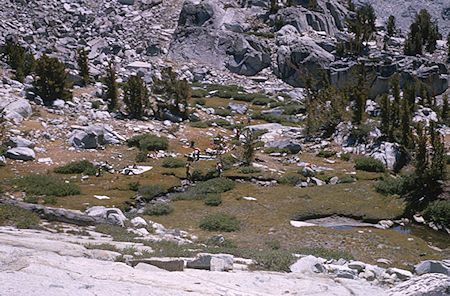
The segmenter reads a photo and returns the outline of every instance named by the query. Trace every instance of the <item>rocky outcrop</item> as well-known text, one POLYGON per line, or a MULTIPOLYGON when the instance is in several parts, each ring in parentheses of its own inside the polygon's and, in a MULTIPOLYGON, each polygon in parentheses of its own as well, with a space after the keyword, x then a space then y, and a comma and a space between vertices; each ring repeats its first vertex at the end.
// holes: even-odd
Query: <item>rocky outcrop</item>
POLYGON ((0 113, 4 112, 4 118, 13 122, 18 123, 22 121, 28 117, 32 114, 32 109, 30 103, 26 99, 20 98, 12 98, 0 97, 0 113))
POLYGON ((103 145, 107 144, 116 145, 124 142, 126 140, 117 133, 113 131, 111 127, 105 124, 106 125, 92 125, 85 127, 75 127, 75 129, 69 136, 69 143, 78 148, 91 149, 97 148, 99 145, 103 145))
MULTIPOLYGON (((186 1, 180 14, 178 25, 171 42, 168 56, 169 60, 176 61, 192 61, 217 67, 229 69, 231 72, 243 75, 253 75, 270 65, 270 56, 266 44, 261 40, 255 37, 234 32, 242 29, 236 29, 234 24, 229 22, 234 18, 228 16, 217 1, 202 1, 197 4, 190 1, 186 1)), ((239 14, 236 11, 233 15, 239 14)))
POLYGON ((388 291, 388 296, 431 296, 450 295, 450 278, 442 274, 426 274, 419 277, 416 277, 402 283, 388 291))
POLYGON ((448 260, 444 261, 430 260, 425 260, 427 261, 423 261, 418 264, 414 266, 414 271, 419 275, 427 273, 440 273, 445 275, 450 276, 450 261, 448 260))
POLYGON ((18 147, 7 150, 6 155, 6 157, 12 159, 17 160, 21 160, 25 161, 34 160, 36 157, 34 150, 26 147, 18 147))
POLYGON ((192 260, 187 262, 187 267, 197 269, 204 269, 212 271, 228 271, 233 269, 233 256, 228 254, 218 254, 198 253, 196 258, 192 260))
POLYGON ((20 136, 13 136, 15 137, 11 137, 6 143, 7 146, 13 148, 17 147, 21 147, 34 148, 35 144, 35 143, 20 136))

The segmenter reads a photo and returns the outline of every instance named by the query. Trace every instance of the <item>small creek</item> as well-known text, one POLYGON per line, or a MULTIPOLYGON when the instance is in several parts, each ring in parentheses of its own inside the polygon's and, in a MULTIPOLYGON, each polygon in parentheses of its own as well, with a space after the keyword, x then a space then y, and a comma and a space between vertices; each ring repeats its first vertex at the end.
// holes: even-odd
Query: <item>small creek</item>
MULTIPOLYGON (((436 231, 426 226, 414 223, 409 223, 404 226, 398 224, 394 224, 394 227, 390 228, 392 230, 398 231, 403 233, 412 235, 420 238, 426 241, 431 243, 432 245, 441 249, 445 249, 450 248, 450 235, 440 231, 436 231)), ((358 220, 350 218, 337 216, 331 216, 323 218, 315 219, 310 219, 302 221, 331 229, 347 230, 363 228, 370 227, 375 227, 376 224, 362 222, 358 220)))

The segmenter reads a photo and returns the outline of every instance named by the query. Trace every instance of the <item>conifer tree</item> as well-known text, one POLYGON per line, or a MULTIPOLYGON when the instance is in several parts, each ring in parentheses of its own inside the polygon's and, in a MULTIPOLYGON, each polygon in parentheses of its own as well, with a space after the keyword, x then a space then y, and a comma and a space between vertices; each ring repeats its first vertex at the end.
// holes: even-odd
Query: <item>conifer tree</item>
POLYGON ((390 15, 387 22, 386 27, 388 36, 394 36, 396 31, 395 17, 392 15, 390 15))
POLYGON ((416 145, 415 169, 415 175, 417 176, 418 180, 423 180, 425 176, 426 171, 428 162, 427 151, 427 139, 425 131, 422 126, 423 125, 419 124, 416 129, 417 134, 416 145))
POLYGON ((376 18, 373 7, 371 5, 363 6, 357 9, 355 19, 347 19, 347 24, 349 31, 355 34, 355 39, 357 46, 356 53, 359 53, 361 44, 365 41, 368 41, 372 35, 376 30, 375 24, 376 18))
POLYGON ((391 116, 392 124, 394 127, 398 127, 400 120, 400 103, 401 99, 400 94, 400 78, 398 73, 395 73, 391 78, 389 84, 391 91, 392 94, 394 99, 392 104, 391 113, 390 111, 391 116))
POLYGON ((250 129, 246 129, 244 132, 244 142, 242 146, 243 148, 242 160, 245 166, 250 166, 254 158, 255 152, 255 138, 253 133, 250 129))
POLYGON ((116 73, 114 64, 110 60, 106 71, 105 83, 106 87, 106 100, 108 105, 108 109, 111 113, 112 112, 116 111, 119 107, 118 100, 118 85, 116 79, 116 73))
POLYGON ((138 119, 142 118, 144 114, 145 108, 149 106, 149 96, 147 88, 143 80, 139 75, 130 76, 124 88, 124 102, 130 115, 138 119))
POLYGON ((447 53, 448 55, 448 59, 446 60, 450 61, 450 31, 447 36, 447 47, 448 53, 447 53))
POLYGON ((161 79, 156 79, 152 87, 152 93, 160 96, 162 100, 158 104, 158 114, 164 109, 168 109, 171 113, 184 119, 188 119, 188 100, 191 94, 191 89, 189 83, 185 80, 178 80, 175 73, 170 67, 162 70, 161 75, 161 79))
POLYGON ((387 137, 390 142, 392 139, 391 119, 390 108, 390 102, 388 94, 383 94, 381 97, 380 101, 381 115, 381 122, 380 129, 381 133, 387 137))
POLYGON ((405 85, 403 92, 403 99, 406 100, 410 109, 410 113, 414 113, 416 109, 416 87, 415 83, 409 83, 405 85))
POLYGON ((366 102, 368 98, 367 77, 366 68, 364 62, 357 66, 357 82, 352 91, 351 98, 354 102, 353 121, 354 125, 360 125, 363 120, 365 112, 366 102))
POLYGON ((448 121, 448 98, 447 94, 444 94, 443 97, 443 101, 441 113, 441 121, 445 123, 449 122, 448 121))
POLYGON ((80 75, 82 79, 83 86, 85 86, 89 84, 90 80, 89 68, 88 61, 88 54, 85 49, 79 49, 77 52, 77 62, 79 70, 80 75))
POLYGON ((410 31, 406 40, 405 41, 404 54, 413 56, 418 54, 422 54, 423 48, 425 45, 425 49, 432 54, 436 48, 436 41, 442 37, 439 32, 438 27, 436 21, 431 22, 431 17, 427 10, 423 9, 416 15, 415 20, 410 26, 410 31))
POLYGON ((437 181, 446 179, 446 160, 445 147, 443 142, 440 133, 436 130, 434 122, 430 122, 430 126, 429 130, 430 136, 430 140, 432 147, 431 163, 429 170, 429 178, 432 183, 436 183, 437 181))
POLYGON ((401 113, 401 143, 404 147, 408 148, 412 148, 413 143, 412 140, 412 134, 410 125, 411 123, 411 113, 408 101, 405 99, 402 100, 401 113))
POLYGON ((353 2, 351 1, 353 0, 347 0, 347 8, 351 11, 355 11, 355 6, 353 2))
POLYGON ((22 83, 25 77, 33 72, 35 68, 36 64, 34 57, 31 53, 27 53, 26 49, 16 42, 12 40, 7 40, 2 50, 4 58, 6 63, 11 66, 11 68, 15 70, 15 74, 14 79, 18 80, 22 83))
POLYGON ((72 98, 72 94, 69 89, 69 84, 67 81, 68 74, 65 69, 65 65, 56 58, 51 58, 44 54, 37 61, 35 73, 37 76, 34 83, 35 93, 40 96, 46 105, 51 105, 56 99, 69 100, 72 98))

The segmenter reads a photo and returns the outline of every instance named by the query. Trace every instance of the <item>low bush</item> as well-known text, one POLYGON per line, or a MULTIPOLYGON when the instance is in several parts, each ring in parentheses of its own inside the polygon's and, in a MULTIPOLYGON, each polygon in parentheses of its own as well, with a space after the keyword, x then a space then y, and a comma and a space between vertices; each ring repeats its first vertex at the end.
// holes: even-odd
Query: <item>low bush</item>
POLYGON ((127 184, 128 189, 134 191, 138 191, 138 190, 141 185, 139 181, 133 181, 135 182, 131 182, 127 184))
POLYGON ((230 122, 226 120, 221 118, 216 118, 218 119, 210 120, 208 121, 208 125, 211 126, 215 125, 214 124, 220 127, 226 127, 224 128, 231 127, 231 123, 230 122))
POLYGON ((340 157, 341 159, 345 161, 349 161, 351 158, 351 154, 349 153, 342 153, 340 157))
POLYGON ((385 168, 384 164, 380 160, 368 157, 364 157, 360 158, 356 158, 354 161, 355 161, 355 169, 360 170, 371 172, 384 172, 385 168))
POLYGON ((138 189, 138 193, 147 201, 151 201, 152 200, 156 197, 160 195, 165 194, 166 192, 165 188, 160 185, 144 185, 138 189))
POLYGON ((141 151, 140 151, 136 154, 135 161, 135 162, 139 163, 146 162, 147 160, 147 152, 141 151))
POLYGON ((83 160, 81 161, 75 161, 60 167, 55 168, 54 171, 55 173, 64 174, 78 174, 95 175, 96 171, 96 167, 90 162, 87 160, 83 160))
POLYGON ((352 183, 356 180, 353 177, 349 176, 345 176, 339 179, 339 183, 352 183))
POLYGON ((446 200, 437 200, 430 203, 425 210, 424 214, 424 218, 428 221, 433 221, 433 222, 446 228, 450 228, 450 202, 446 200))
POLYGON ((159 203, 152 204, 145 207, 144 212, 145 215, 153 216, 157 216, 168 215, 174 211, 174 207, 171 204, 163 202, 159 202, 159 203))
POLYGON ((196 128, 208 128, 209 126, 208 122, 202 121, 198 121, 194 122, 190 122, 190 126, 196 128))
POLYGON ((138 235, 131 232, 128 232, 127 229, 120 226, 113 225, 107 224, 100 224, 95 227, 94 231, 112 236, 114 241, 119 241, 130 242, 135 241, 135 240, 138 235))
POLYGON ((302 114, 306 112, 306 108, 304 105, 296 104, 289 104, 283 108, 284 112, 283 114, 287 115, 291 115, 302 114))
POLYGON ((191 188, 185 192, 181 193, 175 194, 172 198, 176 200, 203 200, 209 194, 219 194, 223 192, 229 191, 235 187, 235 182, 229 179, 225 178, 215 178, 207 181, 201 182, 196 185, 196 186, 191 188))
POLYGON ((19 228, 23 229, 38 228, 39 226, 40 220, 38 216, 32 212, 13 205, 3 204, 0 207, 0 225, 13 225, 19 228))
POLYGON ((265 243, 269 248, 273 250, 277 250, 281 248, 281 244, 280 241, 276 240, 268 240, 270 241, 266 241, 265 243))
POLYGON ((258 97, 254 99, 253 98, 252 104, 254 105, 258 105, 262 106, 267 105, 273 102, 274 102, 274 100, 268 97, 258 97))
POLYGON ((335 156, 336 154, 336 152, 335 151, 327 150, 320 150, 317 154, 316 156, 325 158, 329 158, 335 156))
POLYGON ((88 249, 106 250, 108 251, 119 252, 122 251, 119 249, 114 245, 107 243, 103 243, 101 244, 89 244, 83 245, 88 249))
POLYGON ((202 98, 198 98, 200 99, 196 99, 194 102, 194 104, 204 106, 206 104, 206 100, 202 98))
POLYGON ((174 241, 163 240, 159 241, 147 240, 143 240, 142 243, 146 246, 151 247, 153 251, 150 256, 157 257, 193 257, 193 252, 191 251, 192 247, 187 244, 179 244, 174 241))
POLYGON ((264 149, 264 153, 268 154, 275 153, 281 153, 281 154, 285 153, 289 154, 292 152, 287 148, 283 148, 281 149, 277 147, 269 147, 264 149))
POLYGON ((168 157, 163 159, 162 166, 166 168, 176 168, 183 167, 185 166, 185 162, 181 159, 172 157, 168 157))
POLYGON ((240 173, 247 174, 260 173, 261 171, 261 169, 253 167, 254 166, 244 166, 238 169, 238 170, 240 173))
POLYGON ((25 177, 13 180, 13 183, 20 189, 24 191, 28 194, 35 195, 41 195, 62 197, 63 196, 76 195, 81 193, 81 189, 77 185, 70 183, 65 183, 65 181, 54 177, 43 175, 30 175, 25 177))
POLYGON ((230 216, 226 214, 222 213, 213 214, 205 217, 200 221, 200 228, 204 230, 211 231, 220 231, 231 232, 239 230, 240 228, 239 222, 235 216, 230 216))
POLYGON ((281 184, 287 184, 293 186, 297 185, 304 181, 305 181, 304 177, 300 175, 296 174, 291 174, 293 175, 286 175, 281 178, 280 181, 281 184))
POLYGON ((226 170, 230 169, 234 164, 239 162, 239 159, 236 158, 230 155, 224 155, 226 156, 222 156, 222 159, 223 169, 226 170))
POLYGON ((222 203, 222 199, 220 193, 213 193, 205 195, 204 202, 205 205, 210 206, 218 206, 222 203))
POLYGON ((194 171, 192 173, 191 179, 194 181, 206 181, 212 179, 216 177, 216 170, 214 169, 208 169, 204 170, 200 169, 194 169, 194 171))
POLYGON ((405 176, 396 178, 386 177, 379 181, 375 185, 375 190, 380 193, 386 195, 392 195, 394 194, 401 195, 405 194, 409 191, 414 188, 415 179, 412 175, 410 176, 405 176))
POLYGON ((157 135, 143 134, 145 135, 140 135, 134 136, 131 138, 127 140, 127 145, 130 147, 136 147, 142 150, 143 151, 166 150, 167 150, 169 145, 167 137, 161 136, 163 137, 155 136, 157 135))
POLYGON ((268 97, 263 94, 257 93, 248 93, 242 92, 244 93, 238 93, 233 96, 234 99, 240 101, 248 102, 264 100, 268 99, 268 97))
POLYGON ((203 89, 192 89, 191 97, 196 98, 202 98, 208 95, 209 94, 208 91, 207 91, 203 89))
POLYGON ((289 272, 290 270, 289 266, 293 264, 296 259, 291 252, 287 251, 279 250, 261 250, 263 251, 256 252, 253 258, 257 263, 257 264, 265 269, 273 271, 285 272, 289 272))
POLYGON ((215 113, 216 115, 224 117, 229 116, 231 115, 231 111, 230 109, 222 108, 213 108, 215 109, 215 113))

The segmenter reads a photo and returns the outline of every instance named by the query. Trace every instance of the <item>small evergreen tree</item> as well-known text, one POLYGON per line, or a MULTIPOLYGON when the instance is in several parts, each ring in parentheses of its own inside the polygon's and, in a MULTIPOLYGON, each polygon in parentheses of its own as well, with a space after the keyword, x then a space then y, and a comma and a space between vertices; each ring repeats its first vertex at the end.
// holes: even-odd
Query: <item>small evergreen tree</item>
POLYGON ((105 84, 106 86, 106 100, 108 105, 108 109, 111 113, 112 112, 116 111, 119 107, 118 100, 118 85, 116 79, 116 73, 114 64, 110 61, 109 60, 108 66, 106 70, 105 84))
POLYGON ((417 134, 416 145, 415 169, 415 175, 417 176, 418 180, 424 180, 425 175, 428 163, 427 150, 427 139, 426 134, 421 124, 419 124, 416 129, 417 134))
POLYGON ((11 68, 15 70, 15 74, 14 79, 18 80, 22 83, 25 77, 33 72, 35 68, 36 64, 34 57, 31 53, 27 53, 26 49, 16 42, 12 40, 7 40, 5 44, 2 49, 2 54, 4 58, 6 63, 11 66, 11 68))
POLYGON ((394 36, 396 31, 395 17, 392 15, 390 15, 387 22, 386 27, 388 36, 394 36))
POLYGON ((351 11, 355 11, 355 6, 353 2, 351 1, 353 0, 347 0, 347 8, 351 11))
POLYGON ((446 160, 445 147, 441 137, 440 133, 436 130, 434 122, 430 122, 430 130, 429 130, 431 141, 432 149, 431 162, 429 170, 429 178, 432 183, 435 183, 440 180, 446 180, 446 160))
POLYGON ((366 68, 364 62, 357 66, 357 81, 356 85, 352 88, 351 100, 354 101, 353 120, 352 120, 355 125, 358 125, 362 123, 364 117, 366 104, 368 97, 367 77, 366 68))
POLYGON ((278 4, 278 0, 270 0, 270 7, 269 9, 270 13, 275 13, 277 12, 279 8, 278 4))
POLYGON ((391 112, 390 111, 391 116, 392 124, 394 127, 398 127, 400 120, 400 103, 401 99, 400 94, 400 78, 398 73, 395 73, 391 78, 389 84, 391 92, 394 98, 392 105, 391 112))
POLYGON ((411 127, 410 125, 411 123, 411 113, 409 105, 407 100, 403 98, 402 102, 401 115, 401 143, 404 147, 408 148, 412 148, 413 147, 411 127))
POLYGON ((443 101, 441 115, 441 121, 445 123, 447 123, 449 118, 448 117, 448 98, 447 94, 444 94, 443 97, 443 101))
POLYGON ((347 24, 349 31, 355 34, 355 40, 357 45, 356 52, 359 53, 361 44, 365 41, 367 42, 371 37, 376 30, 375 24, 376 18, 373 7, 371 5, 363 6, 357 9, 355 19, 347 19, 347 24))
POLYGON ((448 54, 447 52, 448 56, 448 61, 450 61, 450 31, 447 36, 447 46, 448 54))
POLYGON ((83 86, 85 86, 89 84, 90 80, 89 68, 88 61, 88 54, 85 49, 79 49, 77 52, 77 62, 79 70, 80 75, 82 79, 83 86))
POLYGON ((166 109, 170 111, 171 113, 184 119, 188 119, 188 100, 191 94, 191 89, 189 83, 185 80, 178 80, 175 71, 174 73, 171 67, 163 69, 161 73, 161 79, 156 79, 152 86, 152 90, 153 94, 159 95, 162 100, 158 102, 157 109, 159 110, 155 113, 161 114, 162 110, 166 109))
POLYGON ((380 101, 381 117, 381 122, 380 129, 381 133, 387 137, 389 141, 391 141, 393 137, 392 138, 391 121, 390 106, 390 102, 388 94, 383 94, 381 97, 380 101))
POLYGON ((425 46, 425 48, 428 52, 433 53, 436 48, 436 41, 442 37, 439 32, 438 27, 436 21, 431 22, 431 17, 427 10, 423 9, 416 15, 415 20, 410 26, 410 31, 406 40, 405 41, 404 54, 413 56, 418 54, 422 54, 423 46, 425 46))
POLYGON ((410 113, 414 113, 416 108, 416 87, 415 83, 407 83, 403 91, 403 99, 406 100, 410 109, 410 113))
POLYGON ((255 154, 255 138, 253 133, 250 129, 246 129, 244 132, 244 142, 242 146, 243 148, 242 160, 244 165, 246 166, 250 166, 254 158, 255 154))
POLYGON ((124 88, 124 102, 130 115, 138 119, 142 118, 144 114, 145 108, 149 106, 149 96, 147 88, 143 80, 139 75, 130 76, 124 88))
POLYGON ((46 105, 51 105, 56 99, 69 100, 72 98, 72 94, 69 89, 69 84, 67 81, 68 74, 65 69, 65 65, 56 58, 51 58, 44 54, 37 61, 35 73, 37 76, 34 83, 35 93, 40 96, 46 105))

